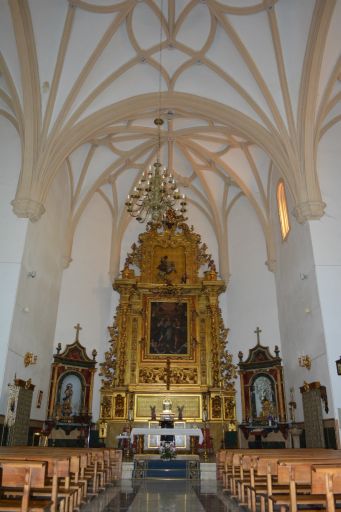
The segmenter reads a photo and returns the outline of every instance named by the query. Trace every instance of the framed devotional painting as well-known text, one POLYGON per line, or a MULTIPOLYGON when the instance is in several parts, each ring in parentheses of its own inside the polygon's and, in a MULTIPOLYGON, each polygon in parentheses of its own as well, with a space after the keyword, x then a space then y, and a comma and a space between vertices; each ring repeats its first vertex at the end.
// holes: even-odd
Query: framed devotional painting
POLYGON ((148 314, 147 351, 150 356, 184 356, 188 355, 190 350, 189 343, 190 336, 189 307, 188 301, 181 301, 168 299, 166 300, 150 300, 148 303, 148 314))

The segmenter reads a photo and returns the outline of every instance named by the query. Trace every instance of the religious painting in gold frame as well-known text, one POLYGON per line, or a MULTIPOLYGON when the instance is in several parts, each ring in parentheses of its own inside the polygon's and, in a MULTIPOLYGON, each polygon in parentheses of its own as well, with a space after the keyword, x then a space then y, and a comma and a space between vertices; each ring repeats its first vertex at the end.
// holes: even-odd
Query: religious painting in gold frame
POLYGON ((153 252, 153 260, 152 264, 153 274, 153 282, 179 284, 185 282, 186 270, 186 264, 185 247, 181 246, 173 247, 168 246, 164 247, 156 245, 153 252))
POLYGON ((180 300, 169 299, 165 300, 148 300, 148 309, 147 348, 147 354, 153 357, 157 356, 162 357, 172 356, 181 357, 189 355, 190 347, 189 341, 190 337, 190 324, 189 303, 185 300, 180 300))

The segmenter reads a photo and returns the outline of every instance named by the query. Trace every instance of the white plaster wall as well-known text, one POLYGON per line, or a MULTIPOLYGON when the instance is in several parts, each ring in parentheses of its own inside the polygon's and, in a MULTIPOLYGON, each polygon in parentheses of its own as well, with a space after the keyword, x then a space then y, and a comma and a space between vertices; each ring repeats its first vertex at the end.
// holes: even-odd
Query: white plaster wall
MULTIPOLYGON (((278 316, 274 275, 270 272, 265 264, 267 257, 264 236, 259 222, 247 199, 243 197, 234 206, 229 217, 228 227, 229 231, 229 249, 231 269, 231 276, 226 298, 222 303, 226 303, 227 312, 227 325, 230 329, 229 336, 229 349, 233 354, 235 363, 239 362, 237 354, 241 350, 244 354, 244 360, 248 355, 248 350, 256 345, 257 339, 254 331, 258 325, 262 330, 260 337, 262 345, 269 346, 272 353, 275 345, 281 346, 278 322, 278 316)), ((242 416, 239 383, 238 379, 237 384, 237 419, 241 422, 242 416)))
POLYGON ((335 361, 340 358, 341 352, 340 334, 341 330, 341 206, 340 196, 341 184, 340 162, 341 158, 340 144, 341 130, 341 123, 327 133, 320 143, 318 155, 318 171, 322 196, 326 206, 325 215, 317 222, 311 222, 311 229, 312 243, 315 259, 317 279, 326 341, 328 365, 332 389, 329 396, 331 415, 340 420, 341 402, 341 396, 340 391, 341 377, 337 375, 335 361))
MULTIPOLYGON (((52 185, 45 204, 46 212, 36 224, 29 222, 27 232, 23 257, 19 277, 5 373, 4 383, 6 384, 13 381, 14 376, 26 380, 30 378, 35 386, 31 415, 32 419, 44 419, 47 400, 50 372, 50 365, 60 286, 66 227, 68 218, 68 182, 66 173, 60 173, 52 185), (24 368, 23 358, 26 352, 31 352, 38 356, 37 364, 24 368), (42 405, 40 409, 36 409, 36 397, 39 390, 44 392, 42 405), (37 273, 35 277, 29 277, 28 273, 33 271, 37 273)), ((1 397, 1 409, 3 412, 7 402, 7 389, 4 385, 1 397)))
POLYGON ((3 382, 5 365, 17 289, 28 221, 24 219, 19 219, 12 213, 11 201, 14 199, 20 172, 20 143, 17 133, 12 125, 0 116, 0 152, 1 156, 0 171, 0 285, 0 352, 2 356, 0 360, 0 386, 6 385, 7 381, 3 382))
MULTIPOLYGON (((109 272, 109 264, 111 240, 111 228, 112 220, 110 210, 99 194, 95 194, 85 210, 81 218, 75 234, 72 253, 72 261, 69 267, 64 270, 58 311, 56 330, 53 343, 55 348, 57 343, 61 342, 64 349, 66 343, 72 343, 75 338, 75 331, 73 327, 79 322, 82 327, 79 338, 82 345, 86 347, 89 357, 93 349, 98 351, 97 361, 102 363, 104 351, 108 349, 109 334, 106 327, 112 322, 112 287, 109 272)), ((93 406, 92 410, 94 420, 98 420, 99 410, 99 392, 100 384, 99 369, 97 364, 98 369, 95 377, 93 406)))
POLYGON ((305 382, 319 381, 330 390, 330 384, 326 357, 324 331, 321 313, 309 223, 299 224, 290 213, 293 209, 293 204, 289 194, 288 188, 286 189, 291 228, 290 232, 286 240, 282 242, 280 230, 275 193, 276 180, 274 184, 272 204, 272 212, 273 226, 275 238, 277 263, 275 272, 277 293, 280 332, 281 334, 287 405, 290 398, 289 389, 293 387, 297 404, 296 421, 303 421, 302 401, 299 389, 305 382), (301 354, 309 354, 312 358, 312 365, 311 370, 299 367, 297 358, 301 354))

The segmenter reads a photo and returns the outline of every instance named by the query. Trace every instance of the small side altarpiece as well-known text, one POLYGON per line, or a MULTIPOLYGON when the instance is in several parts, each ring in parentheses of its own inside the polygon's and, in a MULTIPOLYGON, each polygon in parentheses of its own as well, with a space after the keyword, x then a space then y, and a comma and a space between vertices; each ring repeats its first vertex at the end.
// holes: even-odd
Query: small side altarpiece
POLYGON ((171 399, 174 411, 179 411, 179 419, 186 422, 210 421, 212 435, 215 431, 221 436, 221 423, 225 421, 226 429, 235 429, 236 421, 234 379, 236 375, 236 368, 227 349, 227 330, 224 326, 219 305, 219 296, 225 289, 225 282, 219 278, 215 264, 198 234, 170 210, 161 224, 148 224, 145 232, 139 235, 138 243, 134 243, 127 257, 120 277, 114 281, 113 288, 121 295, 113 323, 109 328, 111 338, 109 349, 105 354, 105 361, 100 365, 102 378, 100 427, 103 436, 107 436, 107 444, 114 444, 116 435, 129 424, 148 424, 148 420, 158 420, 162 409, 162 402, 166 396, 171 399))
POLYGON ((285 403, 282 360, 279 355, 278 345, 274 347, 274 355, 271 354, 268 346, 261 345, 260 340, 260 335, 261 331, 258 327, 255 332, 257 336, 257 344, 249 350, 249 354, 246 360, 242 360, 244 356, 242 352, 238 353, 239 361, 238 365, 240 377, 243 419, 240 427, 246 438, 254 432, 261 433, 262 437, 266 437, 271 432, 281 432, 286 439, 287 435, 287 421, 285 403))
POLYGON ((51 429, 63 429, 68 435, 74 429, 80 430, 81 436, 87 435, 91 424, 92 412, 93 381, 96 370, 96 359, 97 351, 93 350, 91 359, 87 354, 85 347, 81 345, 79 338, 80 324, 75 325, 76 333, 74 343, 67 344, 63 351, 61 343, 58 343, 56 353, 53 357, 53 362, 51 366, 51 374, 48 409, 48 417, 46 421, 46 434, 51 433, 51 429))

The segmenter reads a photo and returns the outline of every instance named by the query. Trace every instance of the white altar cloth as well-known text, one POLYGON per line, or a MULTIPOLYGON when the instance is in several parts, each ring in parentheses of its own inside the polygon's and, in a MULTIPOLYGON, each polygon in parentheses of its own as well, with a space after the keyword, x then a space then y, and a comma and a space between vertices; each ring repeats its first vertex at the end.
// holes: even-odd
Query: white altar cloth
POLYGON ((167 435, 180 436, 182 435, 199 437, 199 443, 202 444, 203 442, 203 435, 201 429, 197 428, 146 428, 134 427, 131 432, 130 438, 132 443, 135 435, 141 435, 139 434, 148 435, 167 435))

